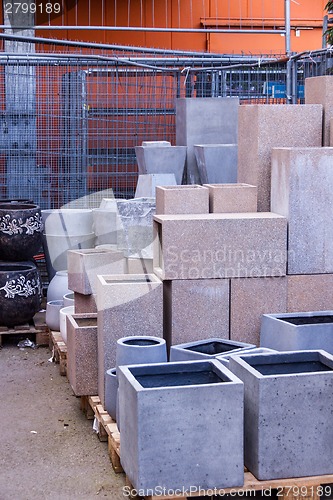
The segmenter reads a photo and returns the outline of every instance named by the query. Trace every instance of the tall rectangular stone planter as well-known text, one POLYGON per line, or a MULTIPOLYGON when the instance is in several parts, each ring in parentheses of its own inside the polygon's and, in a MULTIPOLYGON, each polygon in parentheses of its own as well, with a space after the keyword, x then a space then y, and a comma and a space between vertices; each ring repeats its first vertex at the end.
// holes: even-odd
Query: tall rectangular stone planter
POLYGON ((88 295, 96 293, 96 276, 99 274, 121 274, 125 272, 126 264, 122 251, 100 249, 77 250, 71 250, 67 252, 68 270, 68 285, 70 290, 84 295, 88 295))
POLYGON ((162 280, 217 278, 250 277, 282 276, 286 275, 286 264, 287 222, 284 217, 271 213, 234 213, 230 214, 184 215, 162 215, 154 217, 154 271, 162 280))
POLYGON ((116 341, 120 338, 133 335, 163 337, 163 292, 162 282, 154 274, 138 275, 120 275, 98 276, 97 287, 98 331, 98 395, 104 405, 104 375, 106 370, 116 366, 116 341))
POLYGON ((98 390, 98 370, 97 347, 97 314, 76 314, 72 315, 67 315, 67 376, 74 393, 77 396, 96 395, 98 390))
POLYGON ((251 185, 239 183, 231 183, 229 184, 205 184, 203 185, 209 189, 209 209, 210 213, 221 213, 244 212, 257 212, 257 187, 251 185))
POLYGON ((209 192, 207 188, 199 185, 183 185, 181 186, 158 186, 156 189, 156 214, 204 214, 209 212, 209 192))
POLYGON ((322 76, 310 77, 305 79, 305 104, 321 104, 323 107, 324 134, 323 132, 323 146, 330 146, 330 121, 333 117, 333 79, 332 75, 326 75, 322 76))
POLYGON ((164 337, 168 342, 169 345, 195 341, 210 337, 229 338, 229 296, 230 280, 226 279, 207 279, 189 280, 184 280, 163 281, 164 305, 164 337))
POLYGON ((263 347, 267 347, 281 351, 287 351, 313 349, 322 349, 333 354, 333 311, 320 311, 316 312, 307 312, 276 314, 264 314, 261 321, 260 344, 263 347))
POLYGON ((333 274, 315 274, 313 275, 290 275, 287 277, 288 283, 288 295, 287 308, 286 312, 296 312, 300 311, 305 312, 318 311, 333 310, 333 274))
POLYGON ((333 409, 332 387, 333 383, 333 356, 323 351, 298 351, 298 352, 234 356, 230 358, 229 369, 244 382, 244 428, 245 466, 260 480, 265 480, 309 476, 317 476, 333 473, 333 428, 331 424, 333 409))
POLYGON ((284 105, 252 105, 240 106, 239 111, 238 171, 238 182, 251 184, 258 187, 258 211, 270 211, 271 164, 271 156, 272 148, 283 147, 320 147, 322 139, 322 105, 284 105))
POLYGON ((148 365, 139 365, 119 368, 119 395, 121 439, 120 453, 122 465, 134 488, 150 495, 158 492, 159 488, 187 490, 190 486, 204 489, 242 486, 244 481, 243 462, 243 385, 230 371, 215 361, 201 361, 186 363, 171 363, 148 365))
POLYGON ((271 202, 272 210, 288 218, 288 274, 316 274, 333 272, 333 227, 331 223, 333 211, 333 171, 332 167, 333 159, 333 148, 282 148, 273 150, 272 157, 271 202))
POLYGON ((180 98, 176 99, 176 144, 179 145, 187 146, 186 168, 187 172, 187 184, 196 184, 201 183, 194 151, 194 144, 237 144, 238 140, 238 123, 239 97, 227 98, 180 98))

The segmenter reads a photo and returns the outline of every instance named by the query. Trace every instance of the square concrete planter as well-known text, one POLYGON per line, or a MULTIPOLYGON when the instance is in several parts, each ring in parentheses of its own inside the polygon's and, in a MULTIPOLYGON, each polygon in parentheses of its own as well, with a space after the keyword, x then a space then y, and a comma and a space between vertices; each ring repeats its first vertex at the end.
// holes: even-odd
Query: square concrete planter
POLYGON ((203 185, 209 189, 209 209, 210 213, 221 213, 244 212, 257 212, 257 187, 247 184, 237 183, 229 184, 205 184, 203 185))
POLYGON ((146 336, 163 337, 163 289, 162 282, 153 274, 135 274, 131 275, 107 275, 98 276, 97 296, 98 322, 98 395, 104 405, 104 377, 105 371, 116 366, 116 347, 118 339, 130 336, 146 336))
POLYGON ((121 437, 121 445, 120 452, 122 465, 129 479, 135 488, 154 496, 154 492, 158 494, 158 487, 175 490, 179 488, 200 487, 206 489, 217 487, 242 486, 244 481, 243 462, 243 385, 231 372, 216 361, 201 361, 185 363, 172 363, 125 366, 119 368, 119 406, 121 437))
POLYGON ((96 276, 99 274, 120 274, 125 273, 126 263, 122 251, 99 249, 88 249, 86 250, 71 250, 67 252, 68 270, 68 285, 70 290, 84 295, 88 295, 96 293, 96 276))
POLYGON ((267 480, 296 477, 325 475, 333 473, 333 429, 332 425, 333 401, 332 395, 333 379, 333 356, 323 351, 294 351, 294 352, 237 356, 230 357, 229 369, 244 382, 245 466, 260 480, 267 480))
POLYGON ((252 354, 275 353, 276 351, 272 349, 266 348, 258 348, 254 348, 241 350, 241 352, 237 351, 235 352, 231 351, 231 353, 216 357, 216 360, 220 361, 223 365, 229 368, 230 362, 230 358, 234 356, 238 356, 242 357, 243 355, 252 354))
POLYGON ((91 395, 96 395, 98 390, 98 369, 97 346, 97 314, 75 314, 73 315, 67 315, 67 376, 71 386, 76 396, 91 395))
POLYGON ((202 184, 207 183, 237 183, 238 148, 237 144, 199 144, 193 146, 198 168, 200 179, 202 184))
POLYGON ((212 359, 230 354, 230 352, 239 352, 245 349, 251 349, 256 347, 255 345, 218 338, 210 338, 208 339, 185 343, 177 345, 171 346, 170 351, 170 361, 182 361, 212 359))
POLYGON ((264 314, 261 321, 260 344, 263 347, 267 347, 281 351, 285 351, 321 349, 333 354, 333 311, 320 311, 318 312, 286 313, 284 314, 264 314))
POLYGON ((158 186, 156 189, 156 214, 203 214, 209 212, 209 190, 205 187, 195 184, 191 185, 173 186, 158 186))

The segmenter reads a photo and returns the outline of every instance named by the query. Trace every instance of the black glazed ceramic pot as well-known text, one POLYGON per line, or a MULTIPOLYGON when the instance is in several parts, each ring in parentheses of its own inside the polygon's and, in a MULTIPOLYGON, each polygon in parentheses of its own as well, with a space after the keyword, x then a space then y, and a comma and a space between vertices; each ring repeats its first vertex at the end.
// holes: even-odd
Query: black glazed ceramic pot
POLYGON ((25 203, 12 203, 0 202, 0 260, 17 261, 24 261, 28 260, 34 256, 42 246, 42 242, 43 224, 41 215, 41 211, 38 205, 25 203))
POLYGON ((31 262, 10 262, 0 261, 0 325, 11 327, 29 322, 41 307, 42 293, 40 274, 35 264, 31 262))

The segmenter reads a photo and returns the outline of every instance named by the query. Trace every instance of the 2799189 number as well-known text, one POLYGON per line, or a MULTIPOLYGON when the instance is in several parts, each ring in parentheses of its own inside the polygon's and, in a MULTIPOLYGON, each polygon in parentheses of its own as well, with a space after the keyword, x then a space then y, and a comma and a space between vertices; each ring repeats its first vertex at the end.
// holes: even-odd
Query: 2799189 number
POLYGON ((302 497, 316 496, 325 497, 329 497, 333 494, 333 489, 331 485, 320 485, 316 486, 298 486, 282 487, 278 487, 276 493, 277 497, 287 496, 302 497))
POLYGON ((19 13, 28 14, 32 14, 36 13, 43 14, 60 14, 61 10, 61 4, 57 2, 56 3, 46 2, 32 3, 22 2, 18 2, 8 3, 10 2, 4 4, 4 10, 6 14, 15 14, 19 13))

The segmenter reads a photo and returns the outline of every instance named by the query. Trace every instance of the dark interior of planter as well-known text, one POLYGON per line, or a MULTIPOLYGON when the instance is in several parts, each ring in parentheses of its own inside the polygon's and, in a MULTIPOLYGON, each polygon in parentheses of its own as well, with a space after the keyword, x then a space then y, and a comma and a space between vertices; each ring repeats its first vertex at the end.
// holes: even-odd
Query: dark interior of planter
POLYGON ((136 376, 136 380, 145 388, 171 387, 174 386, 200 385, 207 384, 213 384, 225 382, 225 380, 221 379, 215 372, 207 370, 208 371, 188 372, 156 374, 138 375, 136 376))
POLYGON ((289 323, 296 325, 300 325, 328 323, 333 323, 333 315, 319 315, 317 316, 302 317, 298 316, 286 318, 279 318, 286 322, 289 323))
POLYGON ((209 355, 214 355, 225 352, 232 351, 239 348, 224 342, 212 341, 213 342, 209 342, 193 346, 185 347, 186 350, 189 350, 209 355))
POLYGON ((295 374, 302 373, 307 373, 325 371, 332 371, 332 368, 323 363, 319 361, 296 361, 294 362, 275 363, 259 364, 255 364, 250 363, 255 369, 263 375, 295 374))
POLYGON ((124 345, 139 346, 145 346, 158 345, 159 343, 158 341, 151 339, 140 339, 136 338, 138 339, 131 339, 124 341, 123 342, 124 345))
POLYGON ((97 317, 95 318, 75 318, 75 320, 78 326, 81 327, 97 327, 97 317))

